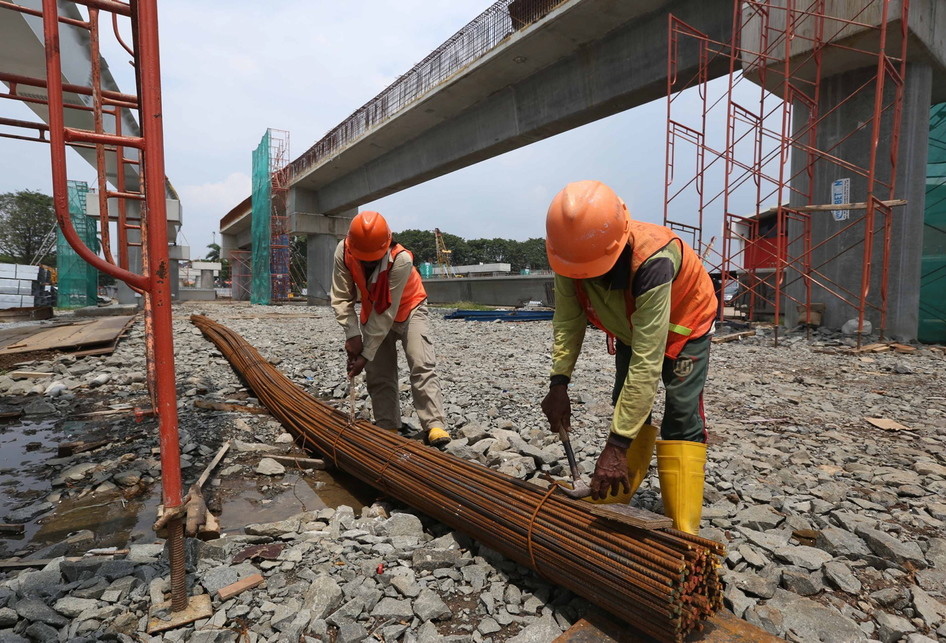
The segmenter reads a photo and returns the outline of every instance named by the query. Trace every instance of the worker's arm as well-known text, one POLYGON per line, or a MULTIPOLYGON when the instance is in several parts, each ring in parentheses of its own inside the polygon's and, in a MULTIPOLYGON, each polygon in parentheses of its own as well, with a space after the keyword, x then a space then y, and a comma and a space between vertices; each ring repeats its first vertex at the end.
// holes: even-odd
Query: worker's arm
POLYGON ((389 282, 391 305, 383 314, 372 310, 362 330, 363 340, 362 356, 369 361, 373 359, 382 342, 390 331, 395 319, 405 287, 413 269, 413 264, 409 254, 405 252, 401 252, 396 256, 390 273, 389 282))
POLYGON ((567 387, 581 348, 587 322, 585 313, 577 299, 573 280, 556 275, 554 279, 555 285, 555 311, 553 315, 553 362, 549 392, 543 400, 541 407, 550 423, 551 431, 559 433, 570 430, 570 401, 567 391, 567 387))
POLYGON ((559 381, 563 383, 569 382, 580 352, 588 322, 585 312, 575 293, 575 284, 573 280, 556 274, 554 278, 555 296, 555 308, 553 316, 553 343, 551 376, 553 382, 559 381))
POLYGON ((631 317, 632 355, 627 376, 615 407, 611 430, 613 442, 626 446, 638 433, 651 412, 661 374, 669 329, 670 318, 672 282, 682 259, 678 244, 672 243, 642 265, 635 274, 631 288, 635 303, 635 310, 631 317))
POLYGON ((356 287, 351 274, 344 262, 344 241, 340 241, 335 251, 331 295, 331 304, 338 322, 343 328, 345 332, 346 340, 360 335, 361 331, 357 315, 355 311, 355 304, 357 297, 356 287))

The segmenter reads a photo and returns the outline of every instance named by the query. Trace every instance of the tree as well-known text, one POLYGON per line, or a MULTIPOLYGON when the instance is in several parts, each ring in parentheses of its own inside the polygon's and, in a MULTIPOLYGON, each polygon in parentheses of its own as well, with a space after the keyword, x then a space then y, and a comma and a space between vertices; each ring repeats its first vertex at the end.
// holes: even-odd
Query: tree
POLYGON ((215 243, 207 244, 207 247, 209 250, 205 258, 206 261, 215 262, 220 261, 220 255, 221 249, 219 244, 215 243))
POLYGON ((28 190, 0 194, 0 257, 13 263, 30 264, 37 258, 39 263, 50 263, 55 249, 41 257, 36 257, 43 247, 48 235, 55 230, 56 222, 52 198, 40 192, 28 190))

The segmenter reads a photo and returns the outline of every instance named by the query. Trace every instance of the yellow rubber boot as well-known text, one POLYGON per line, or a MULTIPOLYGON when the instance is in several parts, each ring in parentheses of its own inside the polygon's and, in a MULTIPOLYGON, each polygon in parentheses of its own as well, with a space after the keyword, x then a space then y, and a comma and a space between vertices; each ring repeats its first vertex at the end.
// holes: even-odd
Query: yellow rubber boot
POLYGON ((451 441, 451 437, 444 428, 437 426, 431 426, 427 435, 427 441, 429 445, 439 448, 445 446, 451 441))
POLYGON ((609 495, 601 500, 594 500, 589 497, 583 499, 594 504, 609 504, 614 503, 627 504, 636 492, 647 474, 652 458, 658 430, 654 425, 644 424, 638 435, 632 442, 626 453, 628 474, 630 485, 629 493, 621 492, 615 495, 609 495))
POLYGON ((707 449, 706 444, 688 441, 674 440, 661 440, 656 444, 659 481, 666 515, 673 520, 674 528, 698 536, 702 512, 704 481, 704 471, 707 449))

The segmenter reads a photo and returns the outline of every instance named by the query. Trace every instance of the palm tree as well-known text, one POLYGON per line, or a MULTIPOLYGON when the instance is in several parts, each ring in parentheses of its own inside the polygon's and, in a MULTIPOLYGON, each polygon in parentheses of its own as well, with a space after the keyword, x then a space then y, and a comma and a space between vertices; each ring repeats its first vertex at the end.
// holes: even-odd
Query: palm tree
POLYGON ((216 262, 220 261, 220 244, 212 243, 207 246, 209 250, 205 258, 206 261, 216 262))

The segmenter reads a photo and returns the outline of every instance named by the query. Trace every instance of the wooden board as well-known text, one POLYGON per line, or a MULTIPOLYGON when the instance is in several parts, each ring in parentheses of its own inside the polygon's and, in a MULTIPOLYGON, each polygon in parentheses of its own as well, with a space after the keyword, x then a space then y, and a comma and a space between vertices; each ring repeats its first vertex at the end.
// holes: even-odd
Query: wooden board
POLYGON ((589 512, 598 517, 623 523, 642 529, 654 530, 672 527, 672 520, 664 516, 628 505, 616 504, 604 504, 600 505, 592 505, 589 512))
POLYGON ((896 421, 886 418, 874 418, 866 417, 865 420, 872 425, 880 429, 892 431, 910 430, 908 427, 896 421))
POLYGON ((264 578, 261 574, 257 573, 237 581, 218 590, 218 596, 221 601, 225 601, 243 592, 256 587, 264 583, 264 578))
POLYGON ((78 321, 71 324, 42 329, 27 337, 23 338, 0 349, 0 356, 4 355, 53 350, 62 350, 112 342, 130 325, 136 316, 119 316, 78 321))
MULTIPOLYGON (((599 610, 595 609, 554 640, 554 643, 652 643, 654 639, 636 632, 627 625, 618 621, 614 617, 599 610)), ((702 631, 693 633, 685 639, 689 643, 775 643, 784 641, 737 617, 727 610, 723 610, 706 621, 702 631)))

